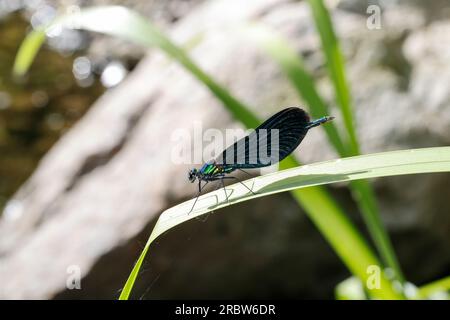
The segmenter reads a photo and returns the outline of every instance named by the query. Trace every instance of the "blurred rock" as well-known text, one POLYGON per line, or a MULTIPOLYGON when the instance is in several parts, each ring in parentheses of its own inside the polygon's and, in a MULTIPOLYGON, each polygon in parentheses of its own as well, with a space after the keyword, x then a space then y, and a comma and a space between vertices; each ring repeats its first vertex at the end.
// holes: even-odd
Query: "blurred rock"
MULTIPOLYGON (((227 112, 213 96, 178 65, 153 51, 118 87, 105 93, 76 126, 63 136, 41 162, 34 174, 9 203, 0 222, 0 298, 112 298, 117 296, 159 213, 195 193, 195 187, 186 181, 187 165, 175 165, 171 160, 173 129, 184 128, 191 131, 194 121, 202 121, 202 128, 223 128, 236 127, 227 112), (67 268, 73 265, 80 267, 83 277, 80 290, 66 290, 67 268)), ((152 248, 134 293, 136 298, 331 298, 334 286, 349 274, 306 217, 299 210, 287 193, 231 207, 209 216, 206 223, 195 220, 177 227, 158 239, 152 248)), ((449 52, 442 43, 449 43, 450 21, 427 23, 421 5, 409 10, 394 5, 384 11, 385 24, 378 30, 367 30, 365 16, 350 10, 333 10, 333 18, 345 52, 358 123, 360 143, 365 153, 408 148, 449 145, 450 141, 449 89, 445 85, 450 77, 449 52), (399 11, 408 16, 399 21, 399 11)), ((189 53, 208 72, 254 109, 262 118, 286 105, 303 105, 276 65, 256 48, 229 30, 243 21, 259 19, 283 33, 303 57, 307 67, 313 70, 324 94, 331 101, 333 96, 321 58, 320 46, 306 3, 275 0, 255 0, 243 2, 215 1, 203 5, 178 22, 170 32, 179 43, 201 34, 201 40, 189 53)), ((449 240, 450 204, 447 200, 450 181, 447 173, 381 179, 374 181, 382 215, 390 231, 408 279, 417 284, 448 274, 450 263, 449 240)), ((310 133, 296 153, 305 162, 319 161, 336 157, 319 129, 310 133)), ((332 191, 344 208, 361 227, 361 220, 346 188, 335 186, 332 191)))

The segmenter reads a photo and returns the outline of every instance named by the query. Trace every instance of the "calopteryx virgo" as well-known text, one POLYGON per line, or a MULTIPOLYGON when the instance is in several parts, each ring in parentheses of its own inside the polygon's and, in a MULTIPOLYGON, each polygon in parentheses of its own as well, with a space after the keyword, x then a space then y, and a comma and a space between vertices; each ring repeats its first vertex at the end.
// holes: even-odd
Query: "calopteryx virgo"
POLYGON ((294 151, 304 138, 309 129, 315 127, 332 120, 334 117, 327 116, 311 121, 307 112, 300 108, 296 107, 289 107, 273 115, 248 135, 239 140, 230 146, 214 159, 207 162, 199 169, 194 168, 189 171, 188 176, 189 181, 193 183, 198 179, 198 193, 190 212, 192 211, 203 189, 209 182, 216 181, 220 181, 224 189, 227 202, 228 198, 224 183, 224 179, 235 179, 245 186, 249 191, 253 193, 253 191, 235 177, 228 175, 237 169, 246 172, 242 169, 253 169, 260 168, 272 165, 282 160, 294 151), (205 182, 203 186, 201 182, 205 182))

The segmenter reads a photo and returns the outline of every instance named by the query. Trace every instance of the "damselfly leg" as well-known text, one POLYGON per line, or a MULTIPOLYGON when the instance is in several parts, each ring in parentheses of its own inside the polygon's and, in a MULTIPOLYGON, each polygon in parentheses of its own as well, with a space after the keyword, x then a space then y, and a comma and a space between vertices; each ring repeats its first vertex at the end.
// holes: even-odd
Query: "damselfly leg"
POLYGON ((198 199, 201 194, 201 193, 204 188, 209 182, 210 181, 206 181, 204 185, 202 187, 201 184, 201 180, 199 180, 198 189, 199 189, 198 192, 197 196, 190 211, 187 213, 190 214, 192 212, 198 199))

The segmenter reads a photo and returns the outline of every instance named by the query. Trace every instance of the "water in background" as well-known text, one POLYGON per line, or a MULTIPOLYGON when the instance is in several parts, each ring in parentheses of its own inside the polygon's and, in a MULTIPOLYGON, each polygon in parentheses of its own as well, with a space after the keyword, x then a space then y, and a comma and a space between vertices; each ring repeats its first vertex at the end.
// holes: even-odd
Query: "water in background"
POLYGON ((117 85, 137 62, 106 55, 97 55, 93 58, 89 51, 94 36, 82 31, 64 30, 58 35, 47 40, 46 45, 41 49, 28 74, 22 79, 13 79, 11 72, 15 56, 21 42, 30 30, 50 21, 60 12, 49 2, 38 0, 0 0, 0 170, 0 213, 9 198, 31 174, 42 157, 58 139, 68 129, 87 111, 90 106, 107 88, 117 85))

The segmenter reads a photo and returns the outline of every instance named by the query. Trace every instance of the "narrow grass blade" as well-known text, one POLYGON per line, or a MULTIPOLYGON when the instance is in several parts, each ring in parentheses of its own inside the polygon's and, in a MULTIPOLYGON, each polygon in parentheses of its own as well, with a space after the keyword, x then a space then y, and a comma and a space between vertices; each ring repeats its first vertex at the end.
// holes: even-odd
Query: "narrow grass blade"
POLYGON ((37 52, 42 45, 45 40, 45 32, 41 31, 31 32, 25 39, 21 45, 17 55, 15 61, 13 68, 13 73, 17 76, 21 76, 26 73, 26 72, 30 67, 32 63, 37 52))
MULTIPOLYGON (((308 0, 321 41, 323 50, 326 57, 327 67, 334 88, 336 100, 338 102, 344 122, 348 138, 348 142, 345 149, 349 151, 345 156, 355 155, 359 155, 359 146, 357 138, 353 116, 354 113, 352 108, 351 95, 346 76, 343 56, 341 52, 339 42, 334 30, 330 15, 322 0, 308 0)), ((393 269, 397 279, 404 283, 405 280, 388 234, 381 221, 376 199, 372 188, 368 182, 364 181, 360 181, 351 183, 351 190, 362 212, 363 217, 376 246, 385 264, 393 269)))
POLYGON ((385 265, 393 270, 395 278, 404 284, 405 279, 388 234, 382 223, 375 195, 373 189, 368 181, 362 180, 350 182, 350 187, 353 197, 357 202, 362 214, 362 216, 371 236, 378 251, 385 265))
POLYGON ((355 155, 359 154, 359 149, 355 129, 353 117, 353 112, 351 104, 351 97, 346 78, 344 66, 344 60, 340 48, 339 43, 334 31, 329 13, 324 5, 322 0, 307 0, 311 8, 315 23, 321 39, 324 54, 325 54, 327 62, 327 67, 333 84, 335 88, 335 96, 341 110, 344 122, 349 139, 349 144, 351 148, 351 155, 355 155))

